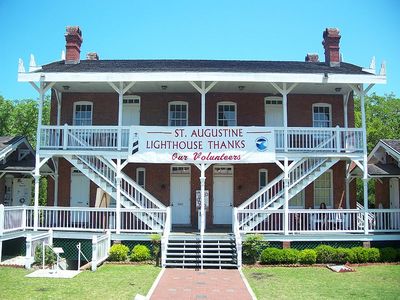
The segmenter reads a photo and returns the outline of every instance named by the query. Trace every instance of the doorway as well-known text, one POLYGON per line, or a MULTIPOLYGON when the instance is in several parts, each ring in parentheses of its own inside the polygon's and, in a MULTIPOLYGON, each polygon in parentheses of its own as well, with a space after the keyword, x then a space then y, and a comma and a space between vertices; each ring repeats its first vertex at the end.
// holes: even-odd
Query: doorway
POLYGON ((233 166, 214 166, 213 173, 213 224, 218 224, 220 225, 227 224, 225 225, 232 224, 233 195, 233 166))
POLYGON ((191 188, 190 184, 191 178, 190 176, 191 172, 190 166, 175 166, 171 166, 170 181, 170 202, 172 214, 172 224, 177 225, 187 225, 191 224, 191 188))
MULTIPOLYGON (((88 177, 87 177, 78 170, 72 167, 71 173, 70 202, 70 206, 72 207, 85 208, 89 208, 90 192, 90 181, 88 177)), ((89 212, 75 211, 71 213, 71 223, 85 223, 89 222, 89 212)))
POLYGON ((123 100, 122 119, 122 126, 125 126, 140 125, 140 97, 138 96, 124 96, 123 100))

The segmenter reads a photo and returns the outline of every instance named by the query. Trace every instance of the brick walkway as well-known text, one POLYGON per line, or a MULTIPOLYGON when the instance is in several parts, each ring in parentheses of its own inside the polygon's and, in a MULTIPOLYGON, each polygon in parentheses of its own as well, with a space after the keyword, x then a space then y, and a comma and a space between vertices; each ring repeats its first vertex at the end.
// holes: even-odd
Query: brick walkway
POLYGON ((252 298, 247 289, 242 279, 238 270, 222 269, 223 270, 211 269, 202 270, 186 269, 171 269, 166 269, 152 295, 150 300, 172 300, 191 299, 195 300, 202 299, 211 300, 230 299, 251 300, 252 298))

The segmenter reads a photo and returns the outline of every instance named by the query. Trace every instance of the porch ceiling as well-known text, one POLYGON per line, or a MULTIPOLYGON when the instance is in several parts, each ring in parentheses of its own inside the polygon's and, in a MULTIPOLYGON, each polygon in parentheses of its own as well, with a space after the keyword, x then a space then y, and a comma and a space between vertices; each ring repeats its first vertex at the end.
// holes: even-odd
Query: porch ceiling
MULTIPOLYGON (((168 82, 162 81, 152 81, 150 82, 136 82, 127 92, 127 94, 142 93, 158 93, 162 92, 167 93, 198 93, 192 85, 188 82, 180 82, 172 81, 168 82)), ((210 93, 216 92, 233 93, 252 93, 275 94, 279 94, 275 88, 270 83, 258 82, 219 82, 211 89, 210 93)), ((300 83, 293 89, 292 94, 345 94, 351 91, 351 88, 346 84, 322 83, 300 83)), ((116 93, 107 82, 58 82, 52 87, 61 92, 79 92, 92 93, 96 92, 109 93, 116 93)))

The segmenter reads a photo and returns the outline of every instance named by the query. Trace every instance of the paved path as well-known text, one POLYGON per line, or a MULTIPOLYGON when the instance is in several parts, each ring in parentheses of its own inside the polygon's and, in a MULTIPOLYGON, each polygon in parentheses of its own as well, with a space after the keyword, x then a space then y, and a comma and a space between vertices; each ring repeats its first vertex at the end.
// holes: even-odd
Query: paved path
POLYGON ((251 300, 252 298, 237 269, 224 269, 220 270, 214 269, 199 270, 189 269, 175 269, 167 268, 161 278, 150 299, 153 300, 175 300, 188 299, 198 300, 200 299, 211 300, 230 299, 251 300))

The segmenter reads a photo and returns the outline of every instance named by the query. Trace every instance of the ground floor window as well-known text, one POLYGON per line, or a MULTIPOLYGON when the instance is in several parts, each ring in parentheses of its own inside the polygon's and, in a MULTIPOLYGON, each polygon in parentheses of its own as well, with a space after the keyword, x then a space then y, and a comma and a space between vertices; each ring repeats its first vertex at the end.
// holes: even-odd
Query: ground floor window
POLYGON ((329 170, 324 173, 317 179, 314 182, 314 206, 315 208, 319 208, 321 204, 321 203, 325 203, 326 207, 328 208, 332 208, 333 206, 333 189, 332 174, 332 170, 329 170))

